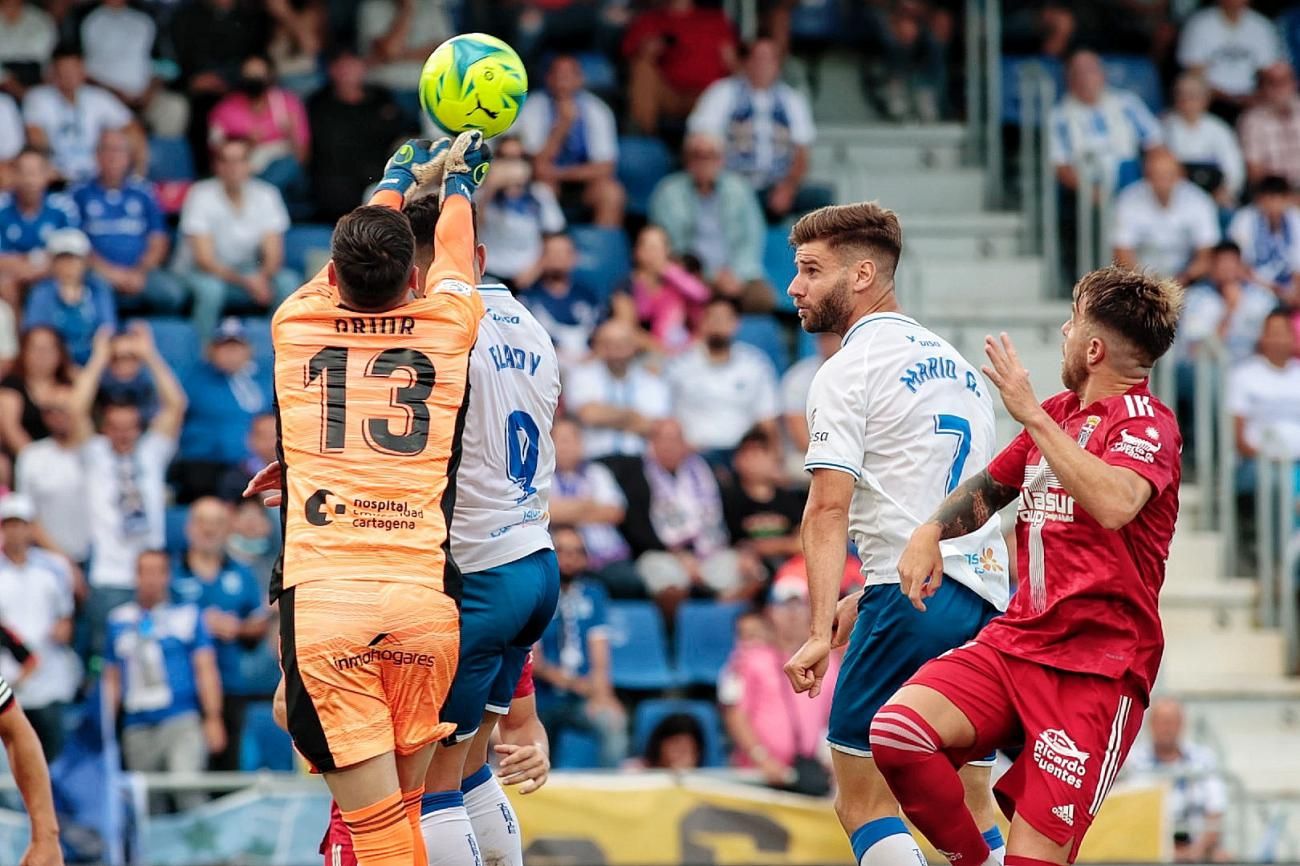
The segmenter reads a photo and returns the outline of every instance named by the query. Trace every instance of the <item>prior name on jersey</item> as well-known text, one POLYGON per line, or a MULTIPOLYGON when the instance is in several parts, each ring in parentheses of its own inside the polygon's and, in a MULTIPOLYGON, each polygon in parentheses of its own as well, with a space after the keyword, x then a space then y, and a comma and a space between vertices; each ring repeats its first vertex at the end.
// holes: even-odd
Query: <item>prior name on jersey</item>
MULTIPOLYGON (((951 345, 910 318, 894 312, 864 316, 845 335, 841 350, 825 362, 812 383, 807 405, 810 442, 805 462, 807 471, 822 468, 846 472, 856 479, 850 514, 850 534, 857 547, 867 585, 898 583, 897 563, 913 531, 931 515, 946 496, 961 483, 984 468, 996 452, 995 418, 989 388, 981 375, 951 345)), ((1008 601, 1008 554, 997 515, 975 533, 942 543, 946 574, 966 585, 1001 610, 1008 601)))

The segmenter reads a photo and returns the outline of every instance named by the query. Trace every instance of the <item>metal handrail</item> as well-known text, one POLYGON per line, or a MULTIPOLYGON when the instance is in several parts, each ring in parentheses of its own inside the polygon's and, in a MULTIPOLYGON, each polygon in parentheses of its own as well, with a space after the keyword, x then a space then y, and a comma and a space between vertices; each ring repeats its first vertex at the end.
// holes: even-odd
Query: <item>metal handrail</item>
POLYGON ((1297 575, 1300 571, 1300 532, 1294 529, 1297 522, 1295 480, 1296 461, 1287 461, 1283 466, 1283 479, 1279 507, 1279 523, 1288 530, 1284 535, 1278 569, 1280 615, 1279 619, 1286 645, 1285 672, 1290 675, 1300 673, 1300 622, 1298 622, 1297 575))
POLYGON ((1001 121, 1001 0, 984 0, 985 85, 985 164, 988 190, 987 205, 995 210, 1002 206, 1004 189, 1003 162, 1003 141, 1001 121))
MULTIPOLYGON (((1209 530, 1218 525, 1214 511, 1217 501, 1214 486, 1218 478, 1214 470, 1215 453, 1225 448, 1225 443, 1214 441, 1216 430, 1214 409, 1224 402, 1218 398, 1217 384, 1223 380, 1224 349, 1217 340, 1207 340, 1200 346, 1194 365, 1193 419, 1193 441, 1192 458, 1200 496, 1200 528, 1209 530)), ((1226 571, 1222 571, 1220 576, 1227 576, 1226 571)), ((1177 400, 1176 387, 1173 399, 1177 400)))

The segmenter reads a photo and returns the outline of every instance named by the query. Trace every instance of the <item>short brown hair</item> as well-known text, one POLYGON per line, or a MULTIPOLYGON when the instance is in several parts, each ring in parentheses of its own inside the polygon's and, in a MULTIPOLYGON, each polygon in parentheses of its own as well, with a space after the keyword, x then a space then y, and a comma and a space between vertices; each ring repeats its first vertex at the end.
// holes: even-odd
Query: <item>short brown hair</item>
POLYGON ((799 219, 791 230, 789 242, 794 247, 818 240, 826 241, 834 250, 851 247, 868 250, 872 255, 879 257, 878 266, 892 278, 902 250, 902 231, 897 215, 891 210, 883 207, 876 202, 864 202, 855 204, 826 206, 811 212, 799 219))
POLYGON ((1138 360, 1144 366, 1151 367, 1172 345, 1183 306, 1184 290, 1176 281, 1159 278, 1148 273, 1111 266, 1087 273, 1077 284, 1074 291, 1075 302, 1082 317, 1118 335, 1130 343, 1138 354, 1138 360))
POLYGON ((343 302, 361 311, 376 311, 391 305, 407 288, 414 257, 415 241, 409 220, 399 211, 384 206, 363 206, 355 209, 339 220, 332 235, 331 254, 343 302))

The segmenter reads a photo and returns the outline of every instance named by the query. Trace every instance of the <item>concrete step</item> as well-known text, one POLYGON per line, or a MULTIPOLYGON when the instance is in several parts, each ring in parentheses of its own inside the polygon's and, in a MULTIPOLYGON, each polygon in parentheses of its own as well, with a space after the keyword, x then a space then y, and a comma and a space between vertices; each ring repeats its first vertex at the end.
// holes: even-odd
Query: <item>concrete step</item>
POLYGON ((905 229, 905 242, 909 254, 932 258, 981 259, 1011 257, 1019 254, 1023 248, 1019 233, 1006 234, 966 235, 942 237, 918 235, 905 229))
POLYGON ((1184 586, 1196 583, 1212 583, 1218 579, 1222 553, 1222 539, 1218 533, 1212 532, 1196 531, 1190 528, 1188 521, 1184 520, 1181 528, 1174 535, 1167 564, 1167 574, 1180 576, 1184 586))
POLYGON ((1211 639, 1206 635, 1167 635, 1165 653, 1160 676, 1170 687, 1177 688, 1198 678, 1228 675, 1257 678, 1264 677, 1283 677, 1285 642, 1281 634, 1271 631, 1257 630, 1253 631, 1234 632, 1230 637, 1211 639))
POLYGON ((907 273, 899 276, 905 290, 912 293, 903 299, 911 307, 914 300, 927 310, 935 312, 934 318, 964 319, 968 312, 984 309, 986 315, 991 304, 1010 309, 1022 303, 1031 304, 1040 299, 1044 264, 1040 258, 1024 256, 977 260, 930 260, 907 257, 905 252, 903 266, 907 273))
POLYGON ((833 121, 818 125, 818 142, 823 143, 841 143, 888 147, 964 147, 968 139, 968 130, 963 124, 953 122, 932 124, 901 124, 883 123, 860 124, 833 121))
POLYGON ((948 169, 961 167, 964 147, 960 141, 954 144, 943 143, 921 144, 906 142, 875 142, 857 137, 826 138, 820 137, 812 149, 812 171, 833 171, 837 168, 848 167, 886 171, 895 170, 948 169))
POLYGON ((906 224, 913 214, 960 213, 970 214, 982 212, 984 204, 984 175, 977 169, 918 170, 864 169, 848 166, 837 167, 828 175, 814 175, 812 179, 835 187, 838 202, 875 201, 896 211, 906 224))
POLYGON ((966 327, 982 329, 986 333, 995 334, 1018 327, 1040 327, 1052 329, 1059 348, 1059 328, 1070 316, 1070 303, 1065 301, 1044 300, 1036 293, 1032 299, 1024 299, 1017 295, 1013 304, 1001 304, 1000 282, 995 279, 992 284, 971 287, 975 302, 958 310, 948 308, 934 310, 925 323, 932 328, 944 327, 952 329, 966 327))
POLYGON ((1255 626, 1253 605, 1192 604, 1167 603, 1162 600, 1160 611, 1162 626, 1167 639, 1182 638, 1201 638, 1207 640, 1230 640, 1239 634, 1254 632, 1255 626))

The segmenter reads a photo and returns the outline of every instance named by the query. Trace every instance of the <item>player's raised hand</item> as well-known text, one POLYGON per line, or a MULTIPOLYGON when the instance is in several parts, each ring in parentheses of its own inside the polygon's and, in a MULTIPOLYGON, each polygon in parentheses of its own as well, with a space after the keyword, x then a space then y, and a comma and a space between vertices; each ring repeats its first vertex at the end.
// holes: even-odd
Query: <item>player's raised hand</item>
POLYGON ((984 374, 998 390, 1008 411, 1016 421, 1023 425, 1036 412, 1041 411, 1040 404, 1034 393, 1028 372, 1023 365, 1009 336, 1004 332, 997 338, 986 336, 985 349, 990 363, 982 367, 984 374))
POLYGON ((529 794, 539 789, 546 784, 549 776, 550 764, 546 750, 539 744, 518 745, 502 743, 495 746, 495 750, 501 757, 499 768, 500 782, 505 785, 518 785, 520 794, 529 794))
POLYGON ((261 469, 248 483, 242 494, 245 499, 262 494, 270 494, 264 497, 263 502, 267 507, 275 507, 281 505, 282 467, 278 461, 274 461, 261 469))
POLYGON ((938 591, 943 579, 943 559, 939 544, 940 538, 938 527, 928 523, 918 528, 911 537, 897 565, 901 592, 908 597, 915 608, 923 613, 926 609, 925 599, 931 597, 938 591))
POLYGON ((448 195, 462 195, 470 199, 486 178, 491 162, 491 153, 479 130, 471 130, 458 136, 448 152, 443 167, 443 177, 440 201, 445 201, 448 195))
POLYGON ((422 139, 411 139, 402 144, 388 161, 378 186, 378 190, 392 190, 407 198, 416 188, 435 181, 441 177, 444 162, 452 144, 450 138, 444 137, 436 140, 422 139))
POLYGON ((810 698, 815 698, 820 694, 823 679, 828 669, 830 649, 830 641, 824 638, 810 637, 784 666, 784 670, 795 692, 800 693, 808 692, 810 698))

